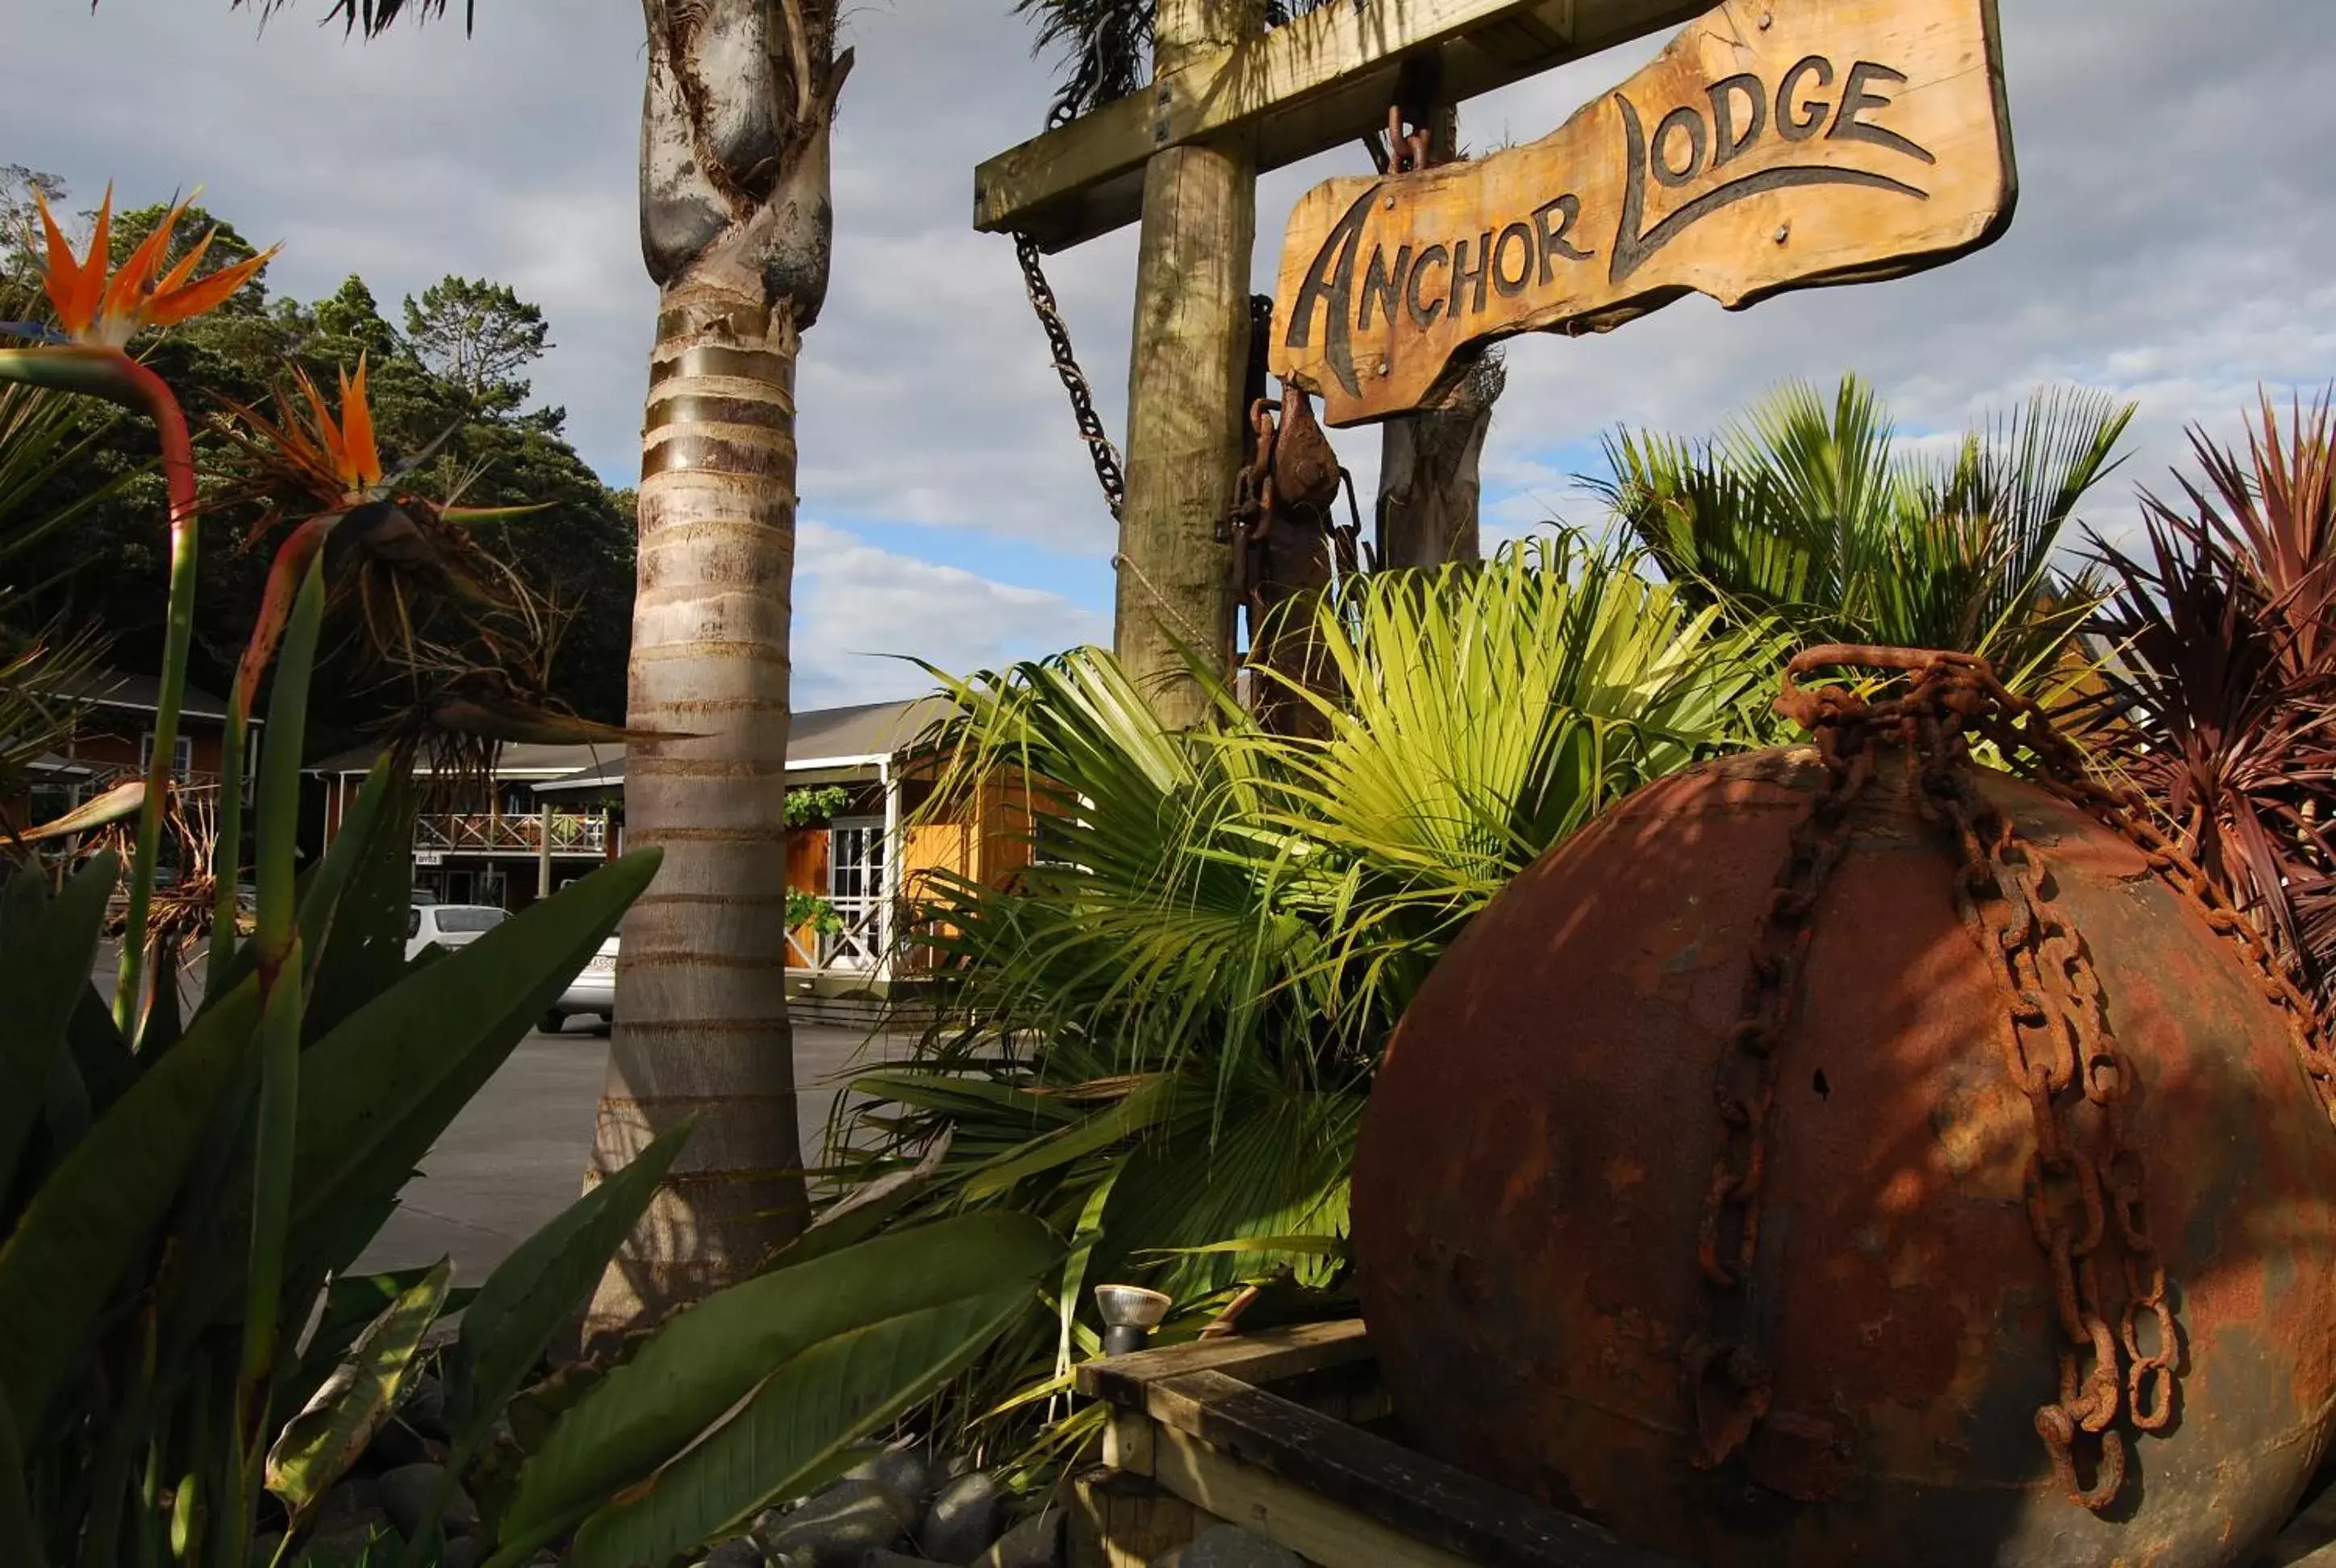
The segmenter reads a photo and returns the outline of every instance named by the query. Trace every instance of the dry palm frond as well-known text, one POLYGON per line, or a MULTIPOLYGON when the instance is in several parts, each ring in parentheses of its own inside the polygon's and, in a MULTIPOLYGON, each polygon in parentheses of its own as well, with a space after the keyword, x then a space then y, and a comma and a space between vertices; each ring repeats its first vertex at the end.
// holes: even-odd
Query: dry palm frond
MULTIPOLYGON (((1067 59, 1050 120, 1064 121, 1134 93, 1150 79, 1153 47, 1153 0, 1017 0, 1017 13, 1037 18, 1038 34, 1034 54, 1060 46, 1067 59)), ((1317 8, 1328 0, 1268 0, 1262 9, 1262 23, 1269 29, 1317 8)))
POLYGON ((304 519, 283 540, 238 687, 248 705, 302 575, 318 552, 332 603, 346 610, 361 670, 374 677, 373 694, 388 712, 375 730, 386 745, 405 755, 425 755, 458 779, 482 776, 504 742, 572 744, 652 737, 577 718, 550 695, 549 673, 566 613, 535 591, 511 565, 480 543, 471 524, 532 509, 467 509, 419 494, 402 482, 428 453, 385 465, 376 444, 362 361, 355 374, 341 376, 337 416, 315 382, 297 373, 277 391, 272 414, 236 405, 230 432, 239 450, 240 482, 235 494, 266 508, 254 537, 268 537, 294 517, 304 519))

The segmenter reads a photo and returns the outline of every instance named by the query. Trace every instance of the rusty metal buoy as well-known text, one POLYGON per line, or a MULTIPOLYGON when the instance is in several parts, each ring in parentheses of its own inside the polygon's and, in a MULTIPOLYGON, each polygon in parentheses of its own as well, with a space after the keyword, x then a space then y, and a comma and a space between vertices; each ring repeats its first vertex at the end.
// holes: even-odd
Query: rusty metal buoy
POLYGON ((1354 1177, 1354 1239, 1366 1317, 1400 1417, 1437 1456, 1709 1568, 2246 1563, 2277 1529, 2325 1451, 2336 1394, 2336 1130, 2307 1005, 2234 935, 2230 918, 2168 883, 2169 855, 2078 810, 2084 786, 2046 788, 1971 763, 1967 731, 2065 758, 2065 746, 1970 659, 1828 648, 1794 665, 1878 661, 1913 671, 1913 691, 1883 702, 1785 685, 1821 744, 1709 763, 1643 788, 1520 877, 1448 951, 1400 1025, 1374 1087, 1354 1177))

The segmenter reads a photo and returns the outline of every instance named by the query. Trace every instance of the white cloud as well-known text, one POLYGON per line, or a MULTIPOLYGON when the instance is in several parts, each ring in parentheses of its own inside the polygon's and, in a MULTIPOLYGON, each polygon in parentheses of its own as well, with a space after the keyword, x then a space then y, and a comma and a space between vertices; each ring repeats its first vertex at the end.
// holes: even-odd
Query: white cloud
MULTIPOLYGON (((1734 317, 1691 299, 1604 338, 1521 340, 1486 454, 1488 531, 1508 533, 1554 510, 1594 521, 1568 472, 1617 421, 1704 433, 1776 378, 1870 375, 1912 433, 1951 430, 2049 380, 2080 380, 2142 400, 2130 464, 2098 508, 2110 526, 2132 515, 2129 479, 2159 482, 2194 418, 2227 436, 2255 382, 2316 384, 2336 367, 2336 290, 2322 259, 2336 249, 2336 164, 2316 151, 2336 141, 2336 42, 2316 8, 2282 0, 2124 0, 2108 20, 2097 0, 2021 0, 2002 13, 2023 198, 2012 231, 1993 249, 1915 279, 1784 297, 1734 317)), ((642 47, 635 6, 481 0, 473 39, 453 19, 361 46, 316 24, 326 0, 297 0, 263 32, 221 0, 45 0, 9 17, 18 71, 0 105, 4 156, 64 174, 89 199, 110 175, 137 201, 206 180, 209 202, 255 239, 289 240, 276 284, 310 297, 360 270, 389 306, 448 271, 507 279, 547 307, 558 346, 535 378, 589 459, 614 482, 630 479, 655 295, 639 269, 631 211, 642 47)), ((860 62, 845 94, 836 148, 837 268, 827 313, 808 337, 799 387, 803 497, 832 526, 920 521, 1040 551, 1104 558, 1112 535, 1006 240, 969 229, 972 166, 1036 130, 1050 88, 1007 0, 879 0, 846 9, 860 62)), ((1107 424, 1121 428, 1134 265, 1126 230, 1047 263, 1107 424)), ((1463 139, 1480 146, 1539 137, 1657 47, 1650 41, 1522 83, 1465 107, 1463 139)), ((1268 286, 1289 206, 1315 180, 1362 167, 1350 147, 1263 181, 1253 284, 1268 286)), ((1374 433, 1335 438, 1367 496, 1377 471, 1374 433)), ((878 645, 929 644, 954 632, 912 619, 878 645)), ((988 625, 1005 625, 1008 601, 973 595, 988 625)))
POLYGON ((812 520, 798 528, 793 647, 796 707, 809 708, 915 696, 931 687, 930 678, 900 656, 916 656, 956 675, 1087 642, 1109 642, 1108 619, 1055 593, 995 582, 968 571, 877 549, 832 526, 812 520))

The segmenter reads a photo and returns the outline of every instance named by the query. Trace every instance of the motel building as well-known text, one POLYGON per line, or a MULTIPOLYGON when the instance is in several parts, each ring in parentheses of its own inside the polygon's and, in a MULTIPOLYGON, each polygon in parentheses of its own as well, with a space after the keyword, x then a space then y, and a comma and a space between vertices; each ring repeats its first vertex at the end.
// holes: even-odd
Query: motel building
MULTIPOLYGON (((922 883, 936 872, 995 881, 1027 862, 1028 826, 1024 792, 995 786, 939 812, 933 808, 934 760, 917 743, 951 705, 927 699, 796 712, 792 717, 786 768, 788 791, 841 788, 843 802, 831 815, 790 830, 787 886, 828 902, 841 929, 823 932, 807 925, 788 934, 790 988, 800 998, 880 999, 927 961, 910 935, 922 883)), ((414 830, 413 882, 417 901, 489 904, 517 911, 624 852, 623 746, 512 745, 503 746, 490 774, 444 779, 417 763, 423 784, 414 830)), ((353 804, 376 754, 367 748, 313 765, 325 788, 324 830, 328 842, 353 804)))

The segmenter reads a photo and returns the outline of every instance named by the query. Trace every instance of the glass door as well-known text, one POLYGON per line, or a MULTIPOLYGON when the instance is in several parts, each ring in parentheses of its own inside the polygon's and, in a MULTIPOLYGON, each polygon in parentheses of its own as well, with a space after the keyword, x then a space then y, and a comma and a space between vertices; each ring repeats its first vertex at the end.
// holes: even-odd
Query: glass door
POLYGON ((886 883, 884 824, 881 817, 835 820, 830 825, 827 896, 843 929, 822 938, 822 966, 860 970, 875 968, 878 959, 886 883))

